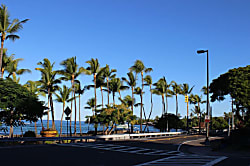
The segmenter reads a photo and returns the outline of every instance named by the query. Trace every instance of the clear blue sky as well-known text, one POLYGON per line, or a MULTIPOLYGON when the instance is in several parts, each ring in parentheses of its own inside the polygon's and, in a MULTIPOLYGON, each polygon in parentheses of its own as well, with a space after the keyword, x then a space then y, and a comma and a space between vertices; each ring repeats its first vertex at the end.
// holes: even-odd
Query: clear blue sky
MULTIPOLYGON (((48 58, 56 63, 56 69, 61 69, 59 62, 76 55, 79 65, 86 67, 86 61, 92 58, 98 58, 102 66, 109 64, 112 68, 116 68, 119 77, 126 76, 129 67, 138 59, 142 60, 146 67, 151 67, 155 70, 151 73, 154 83, 163 76, 166 76, 168 82, 174 80, 178 83, 187 83, 191 86, 195 85, 193 93, 201 94, 200 90, 206 83, 206 55, 196 55, 196 49, 210 49, 210 81, 232 68, 249 65, 250 27, 250 1, 246 0, 180 0, 176 1, 172 0, 97 0, 35 0, 24 0, 20 1, 2 1, 7 6, 12 18, 31 19, 24 26, 23 30, 18 33, 21 37, 17 42, 6 41, 5 45, 8 49, 10 54, 15 53, 17 58, 25 58, 20 64, 20 68, 28 68, 32 70, 32 74, 26 74, 20 79, 23 84, 29 79, 36 80, 40 79, 40 73, 34 70, 36 64, 44 58, 48 58)), ((230 111, 230 104, 229 99, 219 103, 212 103, 214 116, 219 116, 226 112, 230 111)), ((154 95, 154 108, 153 117, 161 114, 161 98, 154 95)), ((179 96, 179 111, 182 116, 186 115, 186 106, 183 96, 179 96)), ((144 88, 147 93, 144 99, 147 111, 150 107, 149 88, 144 88)), ((169 112, 175 113, 175 99, 171 98, 169 102, 169 112)), ((81 80, 84 85, 90 84, 92 77, 82 75, 81 80)), ((61 104, 55 104, 56 110, 56 120, 61 117, 61 104)), ((83 97, 84 104, 88 98, 94 96, 93 91, 89 91, 83 97)), ((83 110, 82 116, 92 113, 88 110, 83 110)), ((134 112, 139 116, 139 109, 134 112)), ((121 93, 124 97, 127 92, 121 93)), ((100 103, 100 93, 98 99, 100 103)), ((201 106, 205 109, 205 105, 201 106)))

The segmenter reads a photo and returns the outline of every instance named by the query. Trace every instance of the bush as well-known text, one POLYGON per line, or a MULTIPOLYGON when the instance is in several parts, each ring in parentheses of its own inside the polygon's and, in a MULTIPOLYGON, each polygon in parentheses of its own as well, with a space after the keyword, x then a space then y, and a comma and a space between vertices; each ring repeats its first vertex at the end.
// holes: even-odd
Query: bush
POLYGON ((36 137, 36 136, 35 132, 31 131, 26 131, 28 132, 24 132, 26 133, 22 136, 25 137, 36 137))

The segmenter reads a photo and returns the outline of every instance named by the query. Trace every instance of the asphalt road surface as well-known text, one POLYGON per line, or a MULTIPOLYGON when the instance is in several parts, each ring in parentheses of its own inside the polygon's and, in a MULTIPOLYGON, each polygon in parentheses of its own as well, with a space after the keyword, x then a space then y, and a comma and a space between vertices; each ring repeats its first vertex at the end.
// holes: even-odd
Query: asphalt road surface
MULTIPOLYGON (((0 165, 22 165, 26 166, 33 165, 56 165, 69 166, 73 165, 100 166, 128 166, 133 165, 142 166, 151 165, 158 166, 169 165, 213 165, 217 163, 217 165, 230 165, 240 163, 235 159, 229 159, 224 156, 208 156, 178 152, 177 150, 180 144, 184 142, 184 141, 205 138, 202 136, 178 136, 174 137, 140 140, 126 141, 92 142, 88 143, 77 143, 53 145, 24 145, 9 147, 0 147, 0 165)), ((244 159, 243 165, 248 165, 249 159, 244 159)))

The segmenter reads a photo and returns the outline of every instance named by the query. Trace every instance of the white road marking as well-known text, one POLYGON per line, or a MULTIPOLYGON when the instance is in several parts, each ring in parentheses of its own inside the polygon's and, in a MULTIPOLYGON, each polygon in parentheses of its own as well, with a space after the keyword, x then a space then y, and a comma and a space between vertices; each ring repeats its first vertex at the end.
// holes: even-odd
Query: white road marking
POLYGON ((156 160, 140 164, 136 165, 137 166, 149 166, 153 165, 160 166, 166 166, 177 165, 175 166, 181 165, 192 166, 190 165, 201 166, 212 166, 223 160, 227 158, 228 157, 222 156, 204 156, 200 155, 184 154, 180 154, 182 155, 178 155, 169 157, 156 160))

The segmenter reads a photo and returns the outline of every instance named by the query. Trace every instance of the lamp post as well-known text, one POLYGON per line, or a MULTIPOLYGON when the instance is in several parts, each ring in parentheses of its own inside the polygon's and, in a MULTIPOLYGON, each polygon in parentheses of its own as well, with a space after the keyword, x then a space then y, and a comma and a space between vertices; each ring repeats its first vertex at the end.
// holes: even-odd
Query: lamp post
MULTIPOLYGON (((207 53, 207 95, 206 110, 206 114, 209 115, 209 106, 210 108, 209 103, 209 63, 208 50, 199 50, 198 49, 197 54, 207 53)), ((206 126, 206 141, 204 142, 209 143, 209 138, 208 140, 209 136, 209 121, 206 126)))

